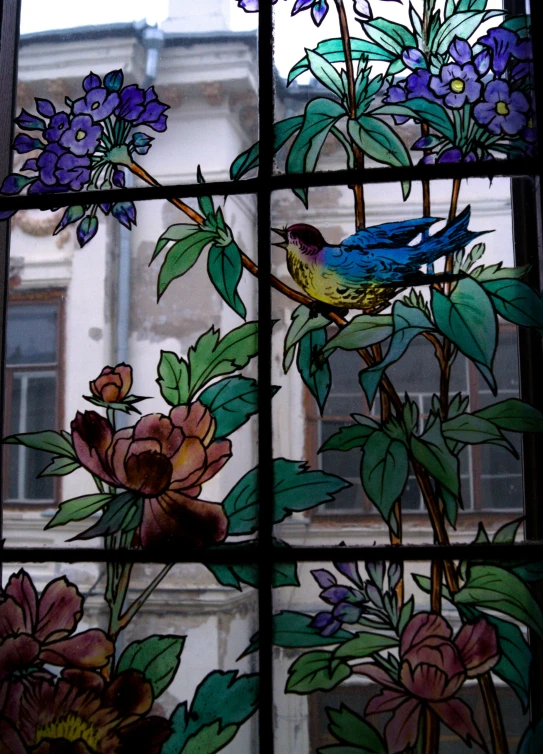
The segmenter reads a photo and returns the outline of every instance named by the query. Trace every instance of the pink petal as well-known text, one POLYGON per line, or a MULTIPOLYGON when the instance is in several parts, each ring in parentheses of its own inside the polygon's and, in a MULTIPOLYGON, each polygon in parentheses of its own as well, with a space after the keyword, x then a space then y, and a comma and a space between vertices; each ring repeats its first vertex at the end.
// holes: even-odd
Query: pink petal
POLYGON ((399 685, 381 668, 371 663, 365 663, 352 667, 354 673, 366 676, 381 686, 396 691, 403 691, 399 685))
POLYGON ((206 447, 211 441, 215 431, 216 423, 212 415, 207 408, 198 401, 192 404, 175 407, 170 413, 170 417, 173 424, 180 428, 186 437, 197 437, 206 447))
POLYGON ((1 637, 26 631, 27 621, 22 607, 12 598, 8 597, 4 602, 0 603, 0 637, 1 637))
POLYGON ((409 699, 396 709, 391 719, 385 727, 385 733, 389 754, 397 754, 404 751, 409 747, 414 746, 417 738, 419 721, 421 709, 421 703, 416 699, 409 699))
POLYGON ((402 656, 413 647, 433 636, 449 639, 452 637, 452 630, 448 623, 442 616, 428 612, 422 612, 416 614, 408 623, 401 637, 401 642, 400 655, 402 656))
POLYGON ((371 699, 368 703, 365 710, 365 715, 377 714, 394 711, 409 698, 403 690, 395 691, 387 689, 383 689, 381 693, 371 699))
POLYGON ((28 754, 27 750, 17 731, 7 720, 0 720, 0 754, 28 754))
POLYGON ((71 423, 73 443, 78 459, 82 465, 105 482, 115 485, 116 481, 112 476, 106 459, 108 449, 113 441, 113 434, 112 427, 106 419, 93 411, 88 411, 83 414, 77 411, 76 417, 71 423))
POLYGON ((108 464, 112 471, 115 477, 119 482, 121 486, 127 487, 128 483, 125 466, 126 460, 132 441, 132 436, 133 432, 132 428, 126 428, 115 433, 112 443, 108 451, 108 464))
POLYGON ((486 750, 481 734, 474 720, 472 711, 469 706, 459 699, 451 699, 443 702, 432 702, 430 706, 445 724, 449 728, 464 740, 469 747, 472 740, 486 750))
POLYGON ((101 693, 104 687, 104 678, 96 672, 71 668, 62 670, 61 677, 70 683, 70 685, 76 687, 82 691, 93 690, 97 691, 101 693))
POLYGON ((214 441, 206 450, 207 460, 207 467, 204 473, 197 482, 200 486, 217 474, 221 468, 225 465, 232 455, 231 442, 228 440, 214 441))
POLYGON ((120 375, 122 384, 122 388, 120 396, 121 400, 128 395, 132 386, 132 366, 122 363, 115 366, 115 372, 120 375))
POLYGON ((39 603, 37 628, 35 635, 38 640, 49 642, 64 638, 74 631, 82 616, 83 610, 83 598, 75 585, 70 583, 64 576, 52 581, 47 585, 42 593, 39 603))
POLYGON ((226 538, 228 527, 228 522, 221 504, 198 500, 170 491, 159 498, 146 501, 140 535, 142 546, 177 551, 183 547, 192 550, 219 543, 226 538))
POLYGON ((192 437, 187 437, 184 440, 178 452, 171 458, 171 462, 173 470, 172 475, 172 487, 175 489, 181 489, 195 485, 200 479, 205 472, 207 459, 206 451, 200 439, 192 437))
POLYGON ((114 651, 114 647, 112 643, 103 631, 99 629, 91 629, 71 637, 45 645, 40 654, 40 658, 43 662, 59 666, 69 666, 82 669, 101 668, 106 666, 114 651))
POLYGON ((168 417, 158 413, 148 415, 141 418, 134 427, 134 440, 156 440, 159 444, 159 451, 169 457, 173 456, 180 446, 183 440, 183 433, 176 427, 172 423, 168 417))
POLYGON ((37 613, 38 596, 34 585, 29 575, 22 568, 18 573, 11 576, 5 589, 5 593, 17 602, 22 609, 25 619, 25 624, 27 632, 31 632, 36 623, 37 613))
POLYGON ((488 671, 496 664, 499 658, 499 650, 495 628, 485 620, 481 619, 477 623, 464 625, 455 639, 455 643, 460 653, 469 677, 475 677, 488 671))
POLYGON ((427 699, 441 700, 451 696, 459 690, 465 679, 465 669, 460 657, 459 651, 454 643, 439 637, 433 636, 415 646, 404 655, 401 670, 401 682, 413 695, 427 699))
POLYGON ((31 667, 38 658, 39 648, 39 644, 33 637, 26 634, 19 634, 16 636, 8 636, 0 645, 0 681, 6 679, 15 671, 31 667))

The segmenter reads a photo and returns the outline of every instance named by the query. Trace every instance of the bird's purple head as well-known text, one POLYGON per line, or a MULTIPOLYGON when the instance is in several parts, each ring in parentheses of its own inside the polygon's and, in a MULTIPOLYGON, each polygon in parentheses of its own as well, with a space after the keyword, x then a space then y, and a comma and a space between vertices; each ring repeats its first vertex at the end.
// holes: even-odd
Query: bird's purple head
POLYGON ((283 230, 273 229, 282 237, 283 242, 275 245, 285 248, 289 246, 294 246, 299 249, 301 253, 311 256, 318 254, 327 243, 319 230, 311 225, 301 223, 292 225, 283 230))

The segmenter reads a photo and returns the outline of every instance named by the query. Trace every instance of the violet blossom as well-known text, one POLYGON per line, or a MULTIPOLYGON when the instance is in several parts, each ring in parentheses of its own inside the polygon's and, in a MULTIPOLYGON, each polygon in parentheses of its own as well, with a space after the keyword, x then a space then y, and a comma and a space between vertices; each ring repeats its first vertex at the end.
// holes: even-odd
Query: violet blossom
POLYGON ((474 67, 471 63, 460 65, 454 63, 443 66, 439 76, 432 76, 429 85, 432 91, 439 97, 444 98, 445 103, 448 107, 455 108, 461 108, 467 103, 473 103, 479 98, 482 86, 479 80, 478 74, 474 67))
POLYGON ((94 122, 103 120, 113 113, 119 102, 119 98, 118 94, 114 92, 110 93, 106 88, 98 87, 91 90, 82 98, 73 103, 73 110, 74 114, 85 114, 91 116, 94 122))
POLYGON ((489 48, 492 58, 492 66, 493 70, 498 77, 501 77, 505 71, 512 57, 518 60, 527 60, 532 58, 531 43, 527 40, 521 40, 517 34, 507 29, 501 28, 494 28, 489 31, 487 35, 479 40, 479 43, 489 48))
MULTIPOLYGON (((322 636, 329 637, 336 633, 341 627, 342 623, 354 624, 358 622, 363 613, 364 607, 368 600, 364 592, 359 588, 338 584, 336 577, 325 569, 317 569, 311 572, 321 589, 320 598, 334 608, 330 612, 324 611, 318 613, 310 624, 314 627, 318 628, 322 636)), ((347 564, 339 563, 334 566, 358 587, 364 587, 358 573, 356 564, 347 564)))
POLYGON ((512 91, 508 83, 503 80, 493 80, 486 85, 484 93, 484 101, 475 106, 474 113, 476 120, 494 134, 505 134, 510 136, 518 134, 527 125, 527 114, 530 109, 530 105, 524 94, 518 91, 512 91))

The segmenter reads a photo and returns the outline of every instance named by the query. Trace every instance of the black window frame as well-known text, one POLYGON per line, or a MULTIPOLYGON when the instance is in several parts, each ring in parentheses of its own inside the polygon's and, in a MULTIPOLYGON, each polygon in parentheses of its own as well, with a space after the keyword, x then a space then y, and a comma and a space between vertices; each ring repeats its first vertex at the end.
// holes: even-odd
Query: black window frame
MULTIPOLYGON (((542 205, 538 188, 543 154, 543 127, 538 134, 538 156, 500 161, 366 169, 362 175, 354 169, 299 175, 275 175, 272 144, 274 113, 273 5, 262 0, 258 19, 258 40, 260 164, 258 177, 237 182, 172 185, 162 187, 114 189, 118 201, 196 197, 206 195, 257 194, 259 286, 258 290, 259 356, 259 538, 253 549, 229 554, 205 552, 198 556, 180 553, 174 562, 227 563, 257 562, 259 568, 260 676, 260 750, 272 753, 275 723, 273 702, 272 569, 274 563, 380 559, 397 562, 424 560, 442 561, 464 559, 469 549, 467 545, 389 546, 359 546, 347 548, 329 547, 304 547, 276 548, 273 541, 272 494, 273 490, 271 384, 272 338, 270 225, 272 192, 286 188, 380 183, 502 176, 513 178, 514 233, 518 264, 532 263, 530 284, 540 286, 539 232, 542 205)), ((5 175, 10 171, 17 64, 20 9, 21 0, 0 0, 0 102, 0 174, 5 175)), ((526 508, 526 543, 514 545, 478 545, 478 556, 508 560, 522 548, 523 557, 540 560, 543 535, 543 507, 536 502, 543 499, 543 442, 539 434, 524 440, 525 499, 534 502, 526 508)), ((19 548, 2 546, 1 563, 78 562, 169 562, 155 554, 151 558, 143 551, 109 551, 90 548, 19 548)), ((521 371, 521 397, 543 410, 543 395, 537 378, 543 373, 543 354, 540 338, 532 331, 520 331, 521 371)), ((79 193, 2 197, 3 209, 50 209, 78 204, 79 193)), ((4 295, 0 319, 0 347, 3 355, 9 257, 9 222, 0 222, 0 285, 4 295)), ((543 679, 543 649, 541 641, 532 634, 531 643, 534 656, 531 713, 534 720, 543 716, 543 695, 539 692, 543 679)), ((535 81, 543 87, 543 51, 537 43, 534 47, 535 81)), ((532 1, 531 14, 534 29, 543 29, 543 4, 532 1)), ((100 203, 111 191, 85 191, 86 203, 100 203)), ((506 0, 506 8, 518 12, 524 0, 506 0)), ((0 392, 4 393, 4 356, 0 365, 0 392)))

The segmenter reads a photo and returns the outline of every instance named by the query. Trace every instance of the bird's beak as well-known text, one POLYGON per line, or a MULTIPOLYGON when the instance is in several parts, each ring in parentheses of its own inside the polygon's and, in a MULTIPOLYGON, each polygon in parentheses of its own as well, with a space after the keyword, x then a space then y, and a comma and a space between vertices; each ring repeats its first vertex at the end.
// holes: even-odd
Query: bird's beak
POLYGON ((270 229, 280 236, 283 240, 277 243, 272 243, 272 245, 281 248, 286 249, 288 245, 287 232, 286 230, 275 228, 270 229))

